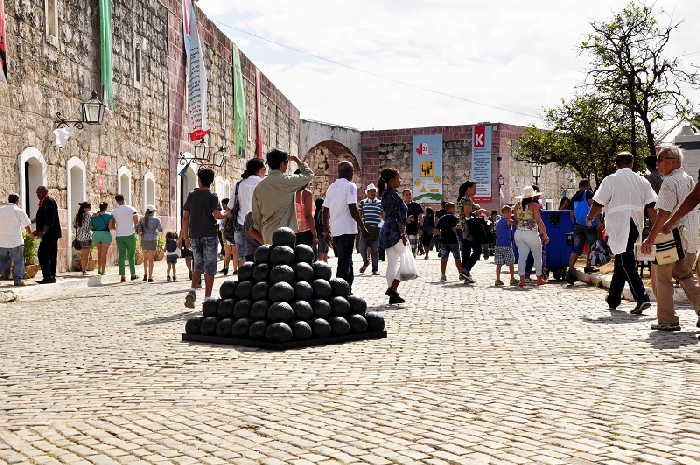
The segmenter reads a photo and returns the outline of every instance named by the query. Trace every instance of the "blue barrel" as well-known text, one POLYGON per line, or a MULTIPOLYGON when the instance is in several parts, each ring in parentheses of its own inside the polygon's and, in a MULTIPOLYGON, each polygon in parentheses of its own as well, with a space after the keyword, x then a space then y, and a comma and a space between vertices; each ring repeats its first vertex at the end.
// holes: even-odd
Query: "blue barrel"
POLYGON ((547 271, 552 273, 556 280, 564 279, 568 266, 569 259, 573 249, 570 237, 573 230, 573 219, 569 210, 545 210, 541 212, 543 222, 546 227, 549 243, 545 248, 544 261, 544 265, 547 271))

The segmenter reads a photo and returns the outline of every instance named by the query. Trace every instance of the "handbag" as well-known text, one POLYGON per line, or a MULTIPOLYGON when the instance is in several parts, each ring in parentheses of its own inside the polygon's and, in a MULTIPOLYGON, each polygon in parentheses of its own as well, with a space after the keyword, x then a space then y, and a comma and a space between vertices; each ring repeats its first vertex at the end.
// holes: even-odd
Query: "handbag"
POLYGON ((681 233, 678 228, 673 228, 670 234, 658 234, 654 243, 656 263, 662 265, 671 264, 683 259, 685 255, 681 233))
POLYGON ((80 241, 76 238, 72 240, 72 247, 76 250, 81 250, 82 246, 80 241))
POLYGON ((236 185, 234 196, 234 200, 233 205, 230 212, 230 217, 225 221, 223 234, 225 239, 230 242, 234 242, 234 236, 235 232, 241 231, 237 219, 239 215, 240 207, 238 196, 239 187, 241 180, 236 185))

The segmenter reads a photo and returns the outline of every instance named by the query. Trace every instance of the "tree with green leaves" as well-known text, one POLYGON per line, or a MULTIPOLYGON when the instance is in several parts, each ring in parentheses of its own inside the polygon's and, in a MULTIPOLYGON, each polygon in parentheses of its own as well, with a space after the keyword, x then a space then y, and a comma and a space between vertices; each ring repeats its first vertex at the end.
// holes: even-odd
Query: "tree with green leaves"
MULTIPOLYGON (((581 94, 568 101, 562 100, 562 105, 545 111, 544 124, 552 130, 545 131, 531 127, 518 138, 515 156, 519 159, 538 164, 555 163, 565 168, 570 169, 582 177, 594 180, 596 185, 606 176, 614 171, 614 159, 617 153, 630 150, 631 140, 627 125, 628 121, 623 108, 596 94, 581 94)), ((647 154, 645 149, 637 154, 638 162, 647 154)))
POLYGON ((593 30, 580 45, 580 50, 592 56, 588 74, 589 84, 612 104, 625 108, 628 114, 629 132, 634 143, 630 149, 634 155, 637 151, 637 125, 634 121, 638 117, 642 124, 647 152, 655 154, 656 132, 667 117, 673 119, 688 118, 692 111, 692 104, 685 96, 686 87, 700 84, 698 73, 687 70, 677 57, 668 57, 667 48, 672 34, 681 24, 672 21, 662 25, 660 19, 664 12, 638 1, 633 1, 606 21, 594 21, 590 23, 593 30))

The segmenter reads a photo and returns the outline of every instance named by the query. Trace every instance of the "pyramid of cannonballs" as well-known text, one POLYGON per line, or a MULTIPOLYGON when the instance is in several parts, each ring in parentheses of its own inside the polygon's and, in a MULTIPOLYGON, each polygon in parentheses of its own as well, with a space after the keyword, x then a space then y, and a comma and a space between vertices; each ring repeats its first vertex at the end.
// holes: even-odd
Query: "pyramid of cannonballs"
POLYGON ((326 262, 314 261, 314 250, 306 245, 295 245, 295 234, 290 228, 280 228, 273 233, 273 245, 262 245, 254 252, 254 262, 247 262, 239 268, 237 281, 227 280, 220 287, 220 299, 210 299, 203 303, 203 316, 191 318, 187 321, 183 340, 253 346, 267 348, 289 348, 386 337, 384 318, 376 312, 368 312, 365 299, 350 293, 350 285, 342 278, 331 278, 332 270, 326 262))

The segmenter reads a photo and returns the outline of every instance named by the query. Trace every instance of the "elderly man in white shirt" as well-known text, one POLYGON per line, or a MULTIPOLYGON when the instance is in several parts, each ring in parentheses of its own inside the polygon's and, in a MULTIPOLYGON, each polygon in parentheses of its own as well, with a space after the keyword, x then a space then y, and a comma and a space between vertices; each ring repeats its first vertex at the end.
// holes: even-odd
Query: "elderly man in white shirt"
MULTIPOLYGON (((698 231, 700 227, 697 210, 694 210, 679 220, 678 225, 682 239, 685 256, 674 263, 652 265, 654 291, 657 301, 657 312, 658 324, 652 325, 652 330, 667 331, 681 331, 679 319, 674 308, 674 293, 673 282, 675 278, 679 281, 696 313, 700 314, 700 290, 694 272, 698 248, 698 231)), ((650 253, 652 246, 666 221, 693 190, 695 185, 693 178, 682 169, 683 154, 678 147, 670 146, 661 149, 658 153, 658 170, 664 177, 658 195, 656 220, 648 237, 642 245, 642 252, 650 253)), ((700 318, 697 323, 700 327, 700 318)))
POLYGON ((587 225, 591 225, 594 218, 605 208, 605 228, 609 238, 608 245, 615 256, 614 271, 606 301, 612 311, 620 305, 625 282, 629 283, 630 289, 637 303, 636 307, 630 312, 638 316, 652 305, 637 270, 634 248, 636 243, 641 243, 641 234, 644 224, 644 209, 648 210, 652 218, 654 218, 654 206, 657 196, 648 180, 633 171, 634 158, 629 152, 622 152, 615 157, 617 171, 603 179, 593 198, 593 204, 587 216, 587 225))

